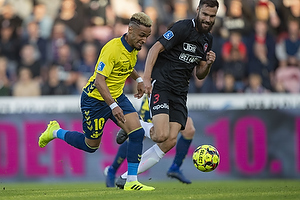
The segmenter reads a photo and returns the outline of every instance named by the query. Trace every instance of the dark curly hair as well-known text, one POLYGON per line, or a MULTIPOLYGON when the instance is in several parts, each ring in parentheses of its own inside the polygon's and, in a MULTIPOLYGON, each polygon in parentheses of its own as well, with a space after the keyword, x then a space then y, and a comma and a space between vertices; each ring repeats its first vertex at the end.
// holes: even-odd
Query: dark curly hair
POLYGON ((219 2, 216 0, 200 0, 199 5, 198 5, 200 9, 204 4, 205 6, 205 4, 209 7, 216 7, 216 5, 218 9, 219 7, 219 2))

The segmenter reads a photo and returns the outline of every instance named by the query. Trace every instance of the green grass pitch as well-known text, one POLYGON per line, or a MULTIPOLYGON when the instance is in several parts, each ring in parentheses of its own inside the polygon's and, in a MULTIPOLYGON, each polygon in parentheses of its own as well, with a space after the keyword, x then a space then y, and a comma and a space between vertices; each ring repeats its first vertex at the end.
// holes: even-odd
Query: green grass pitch
POLYGON ((254 180, 232 181, 193 181, 191 185, 182 184, 176 181, 152 182, 154 181, 143 181, 143 183, 156 187, 156 191, 148 191, 144 192, 140 191, 126 191, 115 188, 106 188, 103 182, 62 183, 5 183, 0 181, 0 200, 25 200, 29 199, 44 200, 48 199, 57 200, 71 199, 86 200, 114 200, 112 199, 121 200, 178 200, 184 199, 197 200, 256 200, 260 199, 267 200, 300 200, 300 180, 290 180, 280 179, 278 180, 254 180))

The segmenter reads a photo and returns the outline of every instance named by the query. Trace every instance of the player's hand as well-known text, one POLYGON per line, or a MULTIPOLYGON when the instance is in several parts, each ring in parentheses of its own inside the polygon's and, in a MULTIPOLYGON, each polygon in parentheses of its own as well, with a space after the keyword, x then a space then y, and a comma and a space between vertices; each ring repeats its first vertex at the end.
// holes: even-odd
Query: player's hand
POLYGON ((213 51, 209 51, 206 56, 207 64, 210 65, 213 63, 214 63, 215 59, 216 59, 216 55, 213 51))
POLYGON ((144 77, 143 80, 144 80, 145 92, 149 97, 152 91, 152 89, 151 78, 148 78, 144 77))
POLYGON ((138 93, 134 94, 134 97, 139 99, 144 95, 145 91, 145 89, 144 82, 139 82, 137 85, 137 92, 138 93))
POLYGON ((125 123, 126 121, 125 117, 123 113, 123 110, 118 106, 116 107, 112 110, 112 113, 118 122, 119 123, 125 123))

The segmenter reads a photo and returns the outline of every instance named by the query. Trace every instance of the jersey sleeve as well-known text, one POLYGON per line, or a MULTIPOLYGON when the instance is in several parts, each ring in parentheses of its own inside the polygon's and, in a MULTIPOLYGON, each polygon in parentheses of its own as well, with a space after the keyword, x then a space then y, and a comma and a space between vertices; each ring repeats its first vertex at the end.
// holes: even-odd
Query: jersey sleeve
POLYGON ((208 48, 208 52, 212 49, 213 41, 213 37, 211 33, 208 34, 209 43, 208 48))
POLYGON ((188 36, 188 32, 189 34, 187 23, 184 23, 184 21, 178 21, 166 32, 161 36, 158 39, 159 42, 163 45, 166 50, 170 50, 171 49, 178 44, 182 43, 188 36))
POLYGON ((211 33, 208 33, 207 36, 208 39, 207 50, 205 50, 205 54, 203 58, 202 59, 203 61, 207 61, 206 57, 207 53, 207 52, 211 51, 212 47, 213 39, 213 37, 211 33))
POLYGON ((118 52, 118 51, 114 49, 114 45, 110 45, 109 42, 102 50, 99 56, 97 63, 96 72, 106 77, 108 77, 111 73, 112 72, 115 60, 116 52, 118 52))

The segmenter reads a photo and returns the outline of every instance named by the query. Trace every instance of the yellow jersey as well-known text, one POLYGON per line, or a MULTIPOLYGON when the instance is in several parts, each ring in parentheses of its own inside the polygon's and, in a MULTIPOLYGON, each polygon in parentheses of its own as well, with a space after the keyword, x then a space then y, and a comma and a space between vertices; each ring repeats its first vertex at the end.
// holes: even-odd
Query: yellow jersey
POLYGON ((93 74, 86 85, 82 90, 89 96, 100 100, 104 100, 98 90, 95 86, 95 82, 96 74, 98 73, 106 77, 106 83, 108 87, 112 97, 115 99, 119 97, 123 92, 124 85, 126 80, 133 70, 135 65, 136 65, 137 59, 138 50, 133 48, 129 45, 125 39, 125 34, 121 37, 112 39, 103 47, 98 58, 97 62, 95 66, 95 70, 93 74))
POLYGON ((144 97, 142 101, 141 107, 139 113, 139 114, 143 121, 147 122, 152 123, 152 120, 150 116, 150 112, 148 100, 148 95, 144 95, 144 97))

